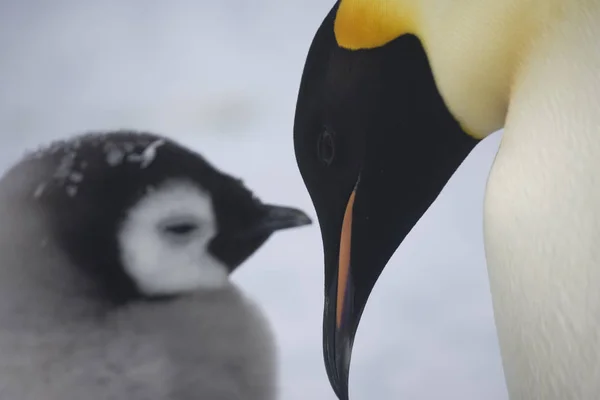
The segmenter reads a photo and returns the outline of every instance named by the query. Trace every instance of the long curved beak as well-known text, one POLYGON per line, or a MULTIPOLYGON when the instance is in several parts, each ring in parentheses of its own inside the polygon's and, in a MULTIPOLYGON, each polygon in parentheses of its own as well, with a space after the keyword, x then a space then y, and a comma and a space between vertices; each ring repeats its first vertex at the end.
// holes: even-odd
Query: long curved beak
POLYGON ((337 257, 325 257, 333 262, 337 261, 337 265, 326 264, 325 268, 337 272, 330 286, 326 291, 325 300, 323 330, 324 334, 323 343, 326 368, 332 387, 339 399, 344 400, 348 399, 348 385, 350 361, 354 339, 362 311, 366 303, 356 304, 355 287, 351 270, 351 250, 353 213, 356 189, 350 195, 344 214, 337 257))

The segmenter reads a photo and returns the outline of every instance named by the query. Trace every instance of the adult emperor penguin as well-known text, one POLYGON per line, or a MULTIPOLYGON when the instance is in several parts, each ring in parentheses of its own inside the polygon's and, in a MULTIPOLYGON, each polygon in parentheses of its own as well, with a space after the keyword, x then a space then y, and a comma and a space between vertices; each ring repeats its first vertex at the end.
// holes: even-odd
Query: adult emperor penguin
POLYGON ((0 398, 14 400, 151 400, 273 400, 277 394, 276 348, 271 328, 258 307, 229 281, 229 275, 277 230, 310 224, 310 219, 298 209, 261 203, 240 181, 214 168, 203 157, 167 138, 148 133, 123 131, 86 134, 56 143, 28 155, 5 174, 0 183, 0 398))
POLYGON ((296 159, 320 221, 325 259, 324 355, 330 381, 339 398, 348 399, 348 374, 352 345, 361 314, 373 287, 391 255, 441 191, 458 166, 481 138, 503 127, 504 134, 487 183, 484 219, 485 246, 495 315, 506 381, 511 400, 586 400, 600 398, 600 124, 600 2, 596 0, 341 0, 333 7, 316 34, 307 57, 297 103, 294 131, 296 159))

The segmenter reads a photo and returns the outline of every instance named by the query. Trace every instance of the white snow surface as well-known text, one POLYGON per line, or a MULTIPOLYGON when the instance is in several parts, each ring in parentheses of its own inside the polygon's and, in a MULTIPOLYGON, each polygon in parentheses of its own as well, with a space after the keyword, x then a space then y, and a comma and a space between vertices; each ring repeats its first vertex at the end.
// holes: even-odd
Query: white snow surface
MULTIPOLYGON (((322 361, 323 254, 314 210, 297 169, 293 151, 292 130, 296 96, 305 57, 314 34, 333 2, 325 0, 210 0, 149 1, 145 0, 4 0, 0 5, 0 171, 5 169, 29 150, 49 141, 90 130, 123 129, 147 130, 174 138, 196 150, 221 169, 241 178, 265 201, 303 207, 316 221, 311 227, 278 233, 234 275, 234 279, 261 304, 274 326, 280 347, 282 400, 334 400, 322 361)), ((495 331, 483 248, 482 209, 485 181, 498 143, 499 133, 479 145, 393 257, 370 298, 356 339, 350 378, 351 399, 418 399, 503 400, 507 398, 495 331)), ((119 163, 124 154, 107 153, 107 162, 119 163)), ((74 188, 83 176, 65 175, 74 188)), ((143 162, 151 162, 156 147, 150 147, 143 162)))

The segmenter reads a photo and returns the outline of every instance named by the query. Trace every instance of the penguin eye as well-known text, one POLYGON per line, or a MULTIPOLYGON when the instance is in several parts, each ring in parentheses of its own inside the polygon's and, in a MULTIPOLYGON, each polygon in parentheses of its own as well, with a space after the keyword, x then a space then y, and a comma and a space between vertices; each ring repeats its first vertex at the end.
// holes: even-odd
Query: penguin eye
POLYGON ((329 129, 325 128, 320 134, 318 140, 317 149, 317 153, 320 160, 322 162, 327 166, 330 166, 334 160, 335 156, 335 148, 334 137, 329 129))
POLYGON ((164 226, 163 229, 165 232, 170 234, 180 236, 189 234, 195 231, 199 228, 197 224, 190 222, 184 222, 180 223, 176 223, 164 226))

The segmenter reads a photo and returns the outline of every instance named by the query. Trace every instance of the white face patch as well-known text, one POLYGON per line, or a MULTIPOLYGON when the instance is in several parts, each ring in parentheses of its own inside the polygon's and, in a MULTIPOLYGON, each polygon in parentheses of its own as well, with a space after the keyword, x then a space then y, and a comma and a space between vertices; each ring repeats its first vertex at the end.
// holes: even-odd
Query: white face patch
POLYGON ((225 265, 211 255, 207 247, 210 241, 217 234, 217 227, 210 195, 193 183, 185 181, 170 181, 149 192, 129 210, 118 234, 118 238, 124 269, 136 283, 142 292, 148 295, 163 295, 187 292, 202 288, 217 288, 223 286, 228 280, 228 271, 225 265))

